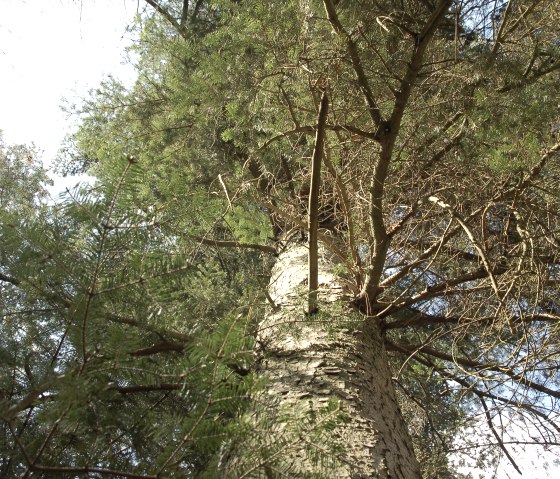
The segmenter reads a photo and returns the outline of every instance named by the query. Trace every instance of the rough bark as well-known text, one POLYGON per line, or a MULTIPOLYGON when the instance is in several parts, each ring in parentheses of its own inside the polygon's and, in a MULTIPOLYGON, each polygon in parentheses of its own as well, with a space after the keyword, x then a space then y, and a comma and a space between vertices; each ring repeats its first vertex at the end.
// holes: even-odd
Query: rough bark
POLYGON ((342 283, 334 273, 335 265, 324 248, 320 248, 319 297, 322 312, 312 317, 305 316, 307 271, 307 246, 295 243, 280 255, 272 273, 269 293, 278 308, 268 313, 259 326, 257 339, 259 372, 266 382, 263 389, 255 398, 255 406, 250 420, 254 427, 252 439, 232 452, 236 459, 229 461, 226 477, 299 477, 415 479, 421 476, 407 429, 398 407, 381 331, 377 323, 363 318, 351 310, 344 298, 342 283))

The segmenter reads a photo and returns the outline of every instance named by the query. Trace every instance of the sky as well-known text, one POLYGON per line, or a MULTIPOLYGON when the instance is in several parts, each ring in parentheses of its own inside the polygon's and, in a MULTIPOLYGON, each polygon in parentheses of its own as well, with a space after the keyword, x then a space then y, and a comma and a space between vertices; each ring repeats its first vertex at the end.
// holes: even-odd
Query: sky
MULTIPOLYGON (((134 78, 133 66, 123 64, 125 47, 133 40, 126 29, 139 8, 143 8, 143 0, 0 0, 0 125, 6 144, 33 143, 43 151, 42 158, 47 166, 52 161, 63 139, 75 126, 75 121, 60 109, 64 98, 70 103, 77 103, 109 73, 129 84, 134 78)), ((505 462, 499 468, 498 479, 560 477, 560 467, 545 470, 542 458, 534 448, 514 456, 524 473, 521 477, 505 462)), ((55 187, 59 191, 71 185, 68 181, 57 180, 55 187)))
POLYGON ((134 77, 132 65, 123 64, 124 50, 131 40, 131 34, 126 31, 126 26, 133 20, 139 5, 139 0, 0 0, 0 126, 6 144, 34 144, 43 151, 42 158, 47 166, 55 156, 65 135, 71 131, 76 121, 60 109, 64 98, 70 103, 76 103, 109 74, 130 83, 134 77))

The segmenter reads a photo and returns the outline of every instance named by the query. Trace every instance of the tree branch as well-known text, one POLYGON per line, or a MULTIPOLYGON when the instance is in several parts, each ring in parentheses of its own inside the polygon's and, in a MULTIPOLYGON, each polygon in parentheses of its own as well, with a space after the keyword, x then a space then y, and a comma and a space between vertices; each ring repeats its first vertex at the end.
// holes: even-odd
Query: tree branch
POLYGON ((192 239, 200 243, 205 245, 223 248, 240 248, 255 249, 266 253, 275 255, 277 253, 275 248, 272 246, 260 244, 252 243, 242 243, 238 241, 230 240, 219 240, 209 239, 201 237, 195 236, 191 236, 192 239))
MULTIPOLYGON (((457 383, 468 391, 478 396, 492 399, 498 401, 506 406, 521 408, 542 419, 552 426, 556 431, 560 433, 560 427, 545 414, 537 409, 529 403, 498 395, 487 391, 483 391, 477 388, 474 383, 464 378, 450 372, 437 366, 434 362, 427 359, 417 354, 410 357, 411 359, 438 372, 443 378, 448 379, 457 383)), ((387 350, 392 350, 403 353, 404 352, 397 349, 391 349, 391 345, 387 344, 387 350)))
POLYGON ((47 391, 54 385, 54 381, 48 381, 36 387, 30 392, 19 402, 9 407, 3 412, 0 413, 0 418, 5 421, 9 422, 20 412, 31 407, 36 400, 43 394, 47 391))
POLYGON ((165 391, 172 391, 179 390, 183 388, 183 384, 173 383, 160 383, 162 384, 146 385, 140 385, 128 386, 114 387, 110 389, 124 395, 129 394, 150 392, 165 391))
POLYGON ((323 92, 318 113, 317 128, 314 148, 311 161, 311 178, 308 209, 308 244, 309 248, 308 259, 308 314, 313 314, 317 312, 318 308, 317 296, 318 292, 318 227, 319 205, 319 193, 321 177, 321 164, 323 153, 325 137, 325 127, 328 111, 328 99, 327 94, 323 92))
POLYGON ((183 0, 183 5, 181 14, 180 27, 182 31, 186 31, 187 21, 189 9, 189 0, 183 0))
POLYGON ((165 352, 169 352, 172 351, 177 352, 181 352, 185 349, 186 345, 183 343, 177 343, 165 341, 164 342, 158 343, 146 348, 139 349, 135 351, 129 353, 131 356, 138 357, 148 356, 165 352))
POLYGON ((369 262, 366 272, 364 283, 358 298, 367 304, 374 302, 379 291, 379 283, 383 272, 390 241, 386 228, 383 215, 384 188, 387 177, 395 143, 399 132, 405 110, 423 62, 424 55, 431 39, 438 25, 451 5, 452 0, 441 0, 417 38, 406 73, 398 89, 395 93, 395 102, 389 121, 379 125, 378 135, 381 143, 381 150, 379 158, 375 165, 369 194, 370 200, 370 227, 373 243, 370 249, 369 262))
POLYGON ((48 466, 29 464, 28 468, 32 471, 50 473, 87 475, 92 474, 98 474, 110 476, 130 478, 131 479, 161 479, 162 477, 160 474, 154 475, 137 474, 124 471, 102 468, 84 466, 86 467, 74 467, 52 466, 48 466))
MULTIPOLYGON (((167 20, 183 38, 187 39, 186 31, 169 12, 167 9, 166 9, 155 0, 144 0, 151 6, 167 20)), ((188 4, 187 0, 184 1, 188 4)))
POLYGON ((490 412, 483 396, 476 393, 483 407, 487 423, 492 433, 496 439, 500 448, 504 453, 517 472, 521 475, 522 473, 518 466, 506 448, 500 436, 496 430, 494 426, 490 412))
POLYGON ((533 382, 522 375, 509 371, 503 367, 499 367, 499 365, 484 363, 467 358, 454 355, 450 355, 425 345, 399 344, 393 342, 387 339, 386 341, 393 349, 408 353, 411 356, 420 352, 436 358, 468 368, 476 370, 485 370, 505 375, 510 379, 518 382, 532 389, 549 395, 556 398, 560 399, 560 392, 549 388, 538 383, 533 382))
MULTIPOLYGON (((408 310, 411 314, 409 318, 395 320, 395 321, 386 322, 384 326, 384 330, 398 329, 417 326, 432 326, 438 324, 456 324, 463 320, 471 325, 475 324, 482 324, 496 320, 495 315, 481 317, 473 320, 456 316, 434 316, 427 314, 415 309, 409 308, 408 310)), ((560 316, 547 313, 536 313, 538 314, 516 315, 512 315, 507 318, 507 324, 540 322, 549 323, 560 323, 560 316)))
POLYGON ((322 0, 330 23, 337 34, 345 39, 347 48, 349 53, 353 68, 357 78, 359 86, 368 106, 368 111, 375 126, 379 128, 383 120, 380 108, 377 104, 370 86, 361 61, 356 43, 352 40, 351 36, 344 28, 339 19, 334 6, 332 0, 322 0))
POLYGON ((8 275, 2 274, 0 271, 0 281, 1 281, 13 284, 13 285, 18 286, 20 285, 20 281, 13 277, 8 275))
MULTIPOLYGON (((489 277, 489 273, 484 267, 450 279, 445 280, 433 286, 426 286, 424 290, 414 295, 408 297, 398 302, 387 305, 379 304, 374 308, 373 312, 378 311, 378 317, 383 318, 409 307, 419 302, 422 302, 448 293, 451 288, 468 282, 489 277)), ((506 271, 505 268, 496 268, 490 272, 495 276, 501 275, 506 271)))

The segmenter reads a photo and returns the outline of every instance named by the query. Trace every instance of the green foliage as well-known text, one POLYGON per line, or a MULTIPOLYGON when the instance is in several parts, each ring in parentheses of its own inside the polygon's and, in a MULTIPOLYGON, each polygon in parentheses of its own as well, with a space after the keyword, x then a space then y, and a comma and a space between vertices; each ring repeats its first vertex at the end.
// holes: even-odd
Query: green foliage
POLYGON ((195 477, 216 454, 223 439, 239 433, 235 421, 246 404, 251 385, 252 341, 247 333, 251 317, 235 313, 246 303, 256 282, 238 272, 234 277, 220 265, 223 259, 185 238, 170 238, 158 221, 159 210, 142 206, 142 182, 146 173, 141 164, 121 158, 107 159, 95 185, 74 190, 61 204, 43 208, 44 212, 19 225, 3 221, 0 234, 9 254, 2 259, 3 286, 1 351, 6 360, 2 362, 0 380, 3 394, 1 410, 8 410, 10 404, 20 404, 21 412, 3 418, 1 473, 5 478, 22 473, 27 467, 13 436, 16 431, 28 454, 47 467, 61 462, 77 469, 90 467, 123 470, 133 467, 140 474, 158 468, 181 477, 195 477), (26 393, 42 389, 36 404, 25 405, 26 393))
POLYGON ((9 146, 5 144, 0 130, 0 207, 3 212, 11 212, 15 210, 23 216, 34 214, 35 210, 47 196, 45 186, 52 183, 37 157, 39 151, 33 146, 17 145, 9 146))
MULTIPOLYGON (((139 37, 129 52, 139 75, 130 89, 109 76, 80 105, 67 105, 68 111, 81 115, 81 124, 62 147, 58 168, 62 174, 88 172, 96 183, 70 191, 58 205, 45 204, 45 173, 36 162, 33 148, 0 146, 0 288, 0 477, 59 474, 101 476, 128 473, 141 477, 219 477, 228 461, 259 477, 308 477, 289 461, 301 454, 331 475, 344 445, 330 437, 337 426, 350 420, 337 398, 316 409, 303 399, 297 407, 274 410, 265 398, 266 382, 254 375, 253 343, 261 319, 271 261, 261 251, 273 244, 279 252, 291 241, 304 240, 309 186, 309 158, 313 149, 318 98, 324 90, 331 100, 321 190, 321 235, 340 262, 335 269, 358 312, 349 316, 347 302, 324 307, 314 320, 328 321, 333 342, 340 328, 358 332, 364 313, 382 325, 401 404, 425 477, 457 478, 448 459, 454 440, 486 400, 497 413, 510 406, 541 422, 557 411, 558 325, 558 166, 542 156, 558 139, 558 15, 553 2, 510 2, 513 12, 501 31, 498 24, 507 2, 479 0, 453 2, 431 35, 421 35, 434 13, 433 1, 333 1, 341 27, 327 17, 323 2, 303 1, 167 0, 140 14, 131 28, 139 37), (378 258, 383 258, 381 278, 371 294, 359 295, 378 258), (419 65, 413 63, 428 36, 429 44, 419 65), (183 5, 190 7, 182 24, 183 5)), ((542 441, 557 443, 551 423, 542 441)), ((299 322, 284 325, 298 337, 299 322)))

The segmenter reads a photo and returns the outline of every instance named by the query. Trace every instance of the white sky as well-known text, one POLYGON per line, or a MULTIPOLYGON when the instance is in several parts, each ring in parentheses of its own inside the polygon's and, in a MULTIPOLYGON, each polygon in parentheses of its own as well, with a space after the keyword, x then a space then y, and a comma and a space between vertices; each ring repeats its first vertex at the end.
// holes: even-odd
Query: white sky
POLYGON ((101 79, 109 73, 126 81, 133 77, 132 66, 121 64, 125 47, 130 43, 130 35, 126 31, 127 24, 131 22, 136 12, 138 0, 0 0, 0 126, 7 144, 34 142, 44 152, 43 159, 47 164, 54 157, 63 138, 72 129, 72 119, 61 111, 62 97, 73 103, 86 96, 88 90, 98 85, 101 79))
MULTIPOLYGON (((105 76, 110 73, 126 82, 133 78, 132 66, 122 64, 124 48, 130 43, 130 36, 125 29, 136 13, 140 0, 0 0, 0 126, 7 144, 22 143, 34 143, 44 151, 43 160, 48 164, 54 157, 65 135, 72 130, 73 120, 61 111, 60 106, 64 97, 72 103, 86 96, 89 89, 96 87, 105 76)), ((524 473, 523 478, 560 477, 560 468, 543 469, 541 459, 533 448, 525 454, 515 456, 524 473)), ((507 463, 500 467, 499 479, 519 477, 507 463)))

